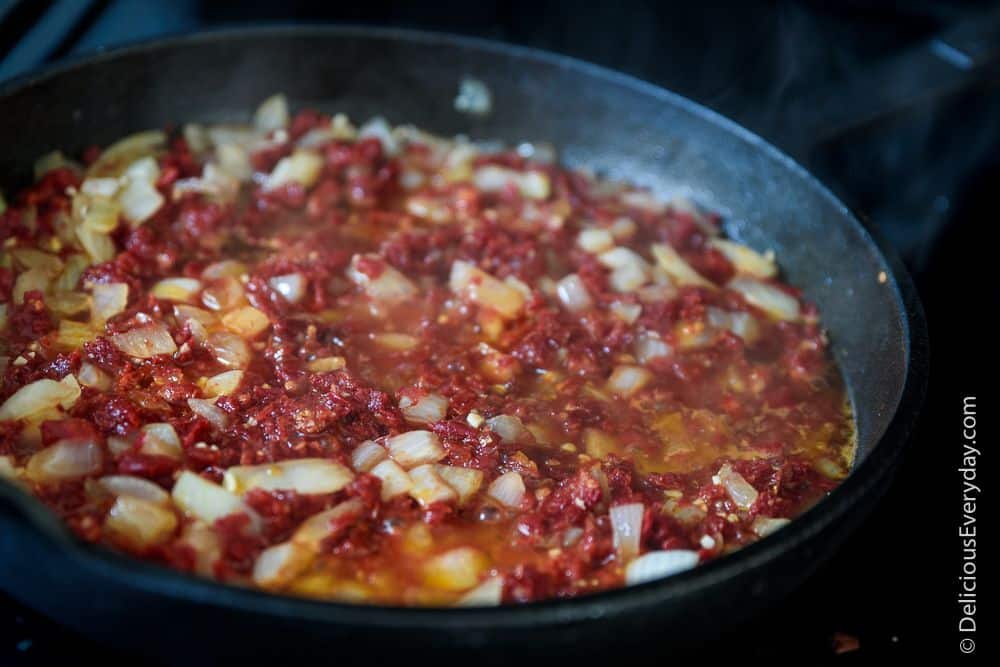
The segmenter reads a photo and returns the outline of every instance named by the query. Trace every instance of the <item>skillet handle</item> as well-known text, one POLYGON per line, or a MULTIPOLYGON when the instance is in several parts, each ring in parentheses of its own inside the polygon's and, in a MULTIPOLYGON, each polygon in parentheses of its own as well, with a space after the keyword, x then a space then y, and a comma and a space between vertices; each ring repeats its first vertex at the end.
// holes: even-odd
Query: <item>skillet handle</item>
POLYGON ((914 107, 950 96, 976 85, 1000 78, 1000 8, 994 8, 957 23, 930 40, 838 83, 821 86, 797 98, 771 122, 775 127, 761 127, 762 123, 749 122, 766 135, 775 134, 784 149, 802 158, 809 149, 827 142, 845 133, 914 107))

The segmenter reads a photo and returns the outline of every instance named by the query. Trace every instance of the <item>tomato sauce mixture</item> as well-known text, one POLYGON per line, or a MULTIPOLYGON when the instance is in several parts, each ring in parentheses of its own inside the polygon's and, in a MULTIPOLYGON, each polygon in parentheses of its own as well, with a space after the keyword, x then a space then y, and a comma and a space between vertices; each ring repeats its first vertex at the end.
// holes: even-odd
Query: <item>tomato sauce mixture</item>
POLYGON ((357 130, 346 118, 306 110, 293 115, 277 95, 258 108, 252 125, 203 126, 139 133, 73 161, 55 152, 38 160, 35 183, 0 205, 0 476, 42 499, 82 539, 220 581, 324 599, 403 605, 482 605, 567 597, 668 576, 767 536, 819 500, 847 474, 853 458, 853 427, 846 394, 815 309, 778 278, 774 257, 722 238, 718 218, 681 199, 665 204, 644 191, 557 166, 543 145, 502 151, 375 120, 357 130))

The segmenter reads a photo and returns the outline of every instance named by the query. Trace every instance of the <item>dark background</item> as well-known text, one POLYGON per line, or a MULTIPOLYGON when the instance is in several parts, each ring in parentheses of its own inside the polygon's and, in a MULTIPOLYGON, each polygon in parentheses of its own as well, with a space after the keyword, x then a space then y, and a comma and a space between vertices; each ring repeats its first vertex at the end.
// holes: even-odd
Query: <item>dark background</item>
MULTIPOLYGON (((995 336, 985 326, 1000 302, 992 268, 1000 177, 1000 82, 992 57, 1000 39, 987 38, 986 65, 952 87, 924 57, 932 40, 957 24, 987 29, 999 14, 993 2, 771 2, 693 3, 481 2, 393 3, 371 0, 351 5, 285 0, 281 2, 116 1, 0 2, 0 80, 57 59, 156 35, 253 22, 328 21, 414 27, 475 35, 561 52, 629 72, 690 97, 748 125, 801 160, 894 243, 915 278, 929 320, 932 353, 930 393, 915 436, 884 501, 860 531, 795 595, 746 627, 720 630, 720 639, 698 653, 702 659, 733 660, 739 651, 769 662, 835 660, 849 662, 909 658, 959 660, 956 600, 960 545, 957 535, 960 507, 959 467, 962 396, 979 396, 980 443, 987 442, 993 416, 984 394, 987 367, 995 367, 995 336), (882 93, 900 90, 900 109, 871 105, 882 93), (815 133, 816 110, 836 111, 815 133), (864 123, 836 123, 871 108, 864 123)), ((113 664, 137 661, 63 630, 0 594, 0 664, 32 665, 91 659, 113 664)), ((990 627, 980 612, 976 658, 992 652, 990 627)), ((981 586, 985 587, 993 553, 979 540, 981 586)), ((986 443, 981 467, 991 466, 986 443)))

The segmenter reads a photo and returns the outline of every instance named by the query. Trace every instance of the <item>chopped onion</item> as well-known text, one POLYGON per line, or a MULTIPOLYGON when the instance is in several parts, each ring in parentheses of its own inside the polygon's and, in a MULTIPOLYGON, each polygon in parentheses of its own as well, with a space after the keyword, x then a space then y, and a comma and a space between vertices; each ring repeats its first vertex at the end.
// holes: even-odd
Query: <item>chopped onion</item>
POLYGON ((284 95, 279 93, 268 98, 261 103, 255 112, 254 117, 254 127, 261 132, 265 133, 288 127, 290 117, 287 100, 284 95))
POLYGON ((679 284, 712 287, 712 283, 696 272, 669 244, 653 244, 652 252, 659 266, 674 280, 679 284))
POLYGON ((746 246, 729 240, 715 238, 710 240, 710 245, 724 255, 733 265, 737 272, 747 274, 756 278, 761 278, 765 279, 774 277, 777 273, 777 268, 772 258, 761 254, 746 246))
POLYGON ((635 585, 669 576, 695 567, 699 561, 698 551, 677 549, 666 551, 652 551, 637 558, 628 564, 625 571, 626 584, 635 585))
POLYGON ((591 253, 601 253, 614 247, 614 238, 609 230, 601 228, 588 228, 581 231, 577 237, 577 245, 584 250, 591 253))
POLYGON ((459 547, 433 557, 424 563, 423 567, 424 583, 433 588, 454 592, 466 591, 479 583, 482 575, 488 570, 490 565, 488 557, 481 551, 472 547, 459 547))
POLYGON ((47 292, 51 279, 48 273, 41 269, 30 269, 21 273, 18 276, 14 284, 12 291, 13 302, 16 304, 22 304, 26 293, 32 291, 47 292))
POLYGON ((255 584, 263 588, 271 590, 279 589, 289 584, 304 571, 308 568, 315 556, 314 552, 306 546, 293 542, 285 542, 270 547, 262 551, 258 556, 253 568, 252 577, 255 584))
POLYGON ((231 368, 246 368, 251 359, 251 352, 246 342, 241 337, 229 332, 221 331, 210 334, 206 342, 208 348, 220 363, 231 368))
POLYGON ((305 296, 306 281, 305 277, 300 273, 289 274, 272 277, 268 282, 271 288, 280 294, 284 299, 290 303, 297 303, 305 296))
POLYGON ((291 490, 301 494, 319 494, 334 493, 341 490, 353 480, 354 475, 346 466, 329 460, 316 458, 304 458, 266 464, 229 467, 224 476, 223 485, 228 491, 238 494, 243 494, 253 489, 261 489, 266 491, 291 490))
POLYGON ((408 299, 416 295, 417 291, 416 286, 405 276, 376 255, 354 255, 350 266, 347 271, 347 277, 354 283, 364 288, 366 294, 373 299, 388 301, 396 301, 408 299), (358 269, 359 263, 366 259, 382 262, 383 266, 380 274, 374 279, 358 269))
POLYGON ((166 541, 175 532, 178 522, 174 512, 160 504, 150 502, 134 496, 123 495, 118 497, 110 510, 104 525, 104 531, 112 540, 122 545, 135 550, 144 550, 166 541))
POLYGON ((127 496, 140 499, 148 502, 160 505, 167 505, 170 501, 170 497, 167 492, 155 483, 144 478, 130 475, 110 475, 99 478, 98 483, 103 489, 114 496, 127 496))
POLYGON ((59 406, 67 409, 73 405, 80 394, 80 387, 73 375, 67 375, 63 380, 57 381, 45 378, 37 380, 20 388, 6 400, 0 408, 0 421, 14 421, 28 419, 38 414, 43 413, 59 406))
POLYGON ((84 180, 80 186, 80 190, 83 194, 94 197, 113 198, 118 191, 120 186, 120 182, 117 178, 105 177, 92 177, 84 180))
POLYGON ((19 474, 19 470, 14 464, 14 456, 4 455, 0 457, 0 478, 11 480, 16 480, 19 474))
POLYGON ((627 397, 631 396, 644 387, 653 377, 652 373, 648 370, 642 367, 636 366, 622 365, 615 367, 608 381, 608 389, 613 392, 622 396, 627 397))
POLYGON ((413 485, 409 491, 410 495, 417 500, 421 505, 426 506, 436 502, 447 502, 457 499, 457 492, 440 477, 432 464, 428 463, 414 468, 408 472, 413 485))
POLYGON ((239 497, 220 486, 209 481, 192 472, 184 470, 175 483, 171 494, 175 505, 184 512, 210 524, 221 518, 238 513, 243 513, 250 517, 253 527, 259 528, 260 520, 256 513, 243 503, 239 497))
POLYGON ((496 606, 500 604, 502 600, 503 586, 503 579, 500 577, 491 577, 463 595, 455 604, 455 606, 462 607, 475 607, 496 606))
POLYGON ((737 472, 727 463, 722 466, 717 474, 721 483, 726 489, 728 494, 737 506, 744 510, 750 508, 758 498, 758 492, 742 475, 737 472))
POLYGON ((100 446, 95 441, 78 439, 63 439, 35 453, 28 461, 25 471, 28 478, 39 483, 48 483, 74 479, 98 473, 103 468, 103 453, 100 446))
POLYGON ((387 439, 386 446, 392 459, 405 468, 410 468, 424 464, 440 461, 446 454, 440 443, 438 436, 432 432, 424 430, 414 430, 387 439))
POLYGON ((385 460, 389 456, 385 448, 371 440, 359 444, 352 453, 351 464, 355 471, 360 472, 369 472, 379 463, 385 460))
POLYGON ((628 324, 634 324, 642 314, 642 305, 638 304, 622 302, 623 301, 614 301, 609 306, 609 310, 617 317, 628 324))
POLYGON ((514 509, 519 508, 525 496, 526 490, 523 480, 520 474, 513 471, 504 474, 494 480, 488 488, 487 494, 504 505, 514 509))
POLYGON ((644 364, 654 359, 667 357, 672 354, 672 348, 660 338, 659 333, 646 331, 638 334, 634 347, 634 352, 638 362, 644 364))
POLYGON ((50 277, 54 277, 60 274, 64 267, 63 261, 55 255, 35 248, 25 247, 15 247, 9 251, 9 255, 21 269, 38 269, 50 277))
POLYGON ((572 312, 576 312, 588 309, 593 306, 593 300, 581 278, 576 274, 569 274, 560 280, 557 284, 556 288, 558 297, 560 301, 566 309, 572 312))
POLYGON ((77 375, 78 382, 82 385, 102 392, 110 390, 113 385, 113 380, 111 376, 89 362, 82 362, 79 373, 77 375))
POLYGON ((480 470, 455 466, 441 465, 435 465, 435 470, 441 479, 458 493, 458 502, 463 504, 476 494, 483 482, 484 473, 480 470))
POLYGON ((625 266, 613 270, 609 277, 609 284, 616 292, 625 293, 636 291, 648 281, 648 273, 637 266, 625 266))
POLYGON ((374 334, 373 338, 376 344, 380 346, 391 350, 404 352, 416 348, 419 343, 419 339, 414 336, 407 334, 391 332, 374 334))
POLYGON ((311 372, 318 373, 332 372, 346 368, 346 361, 343 357, 337 356, 326 357, 318 358, 308 363, 307 367, 311 372))
POLYGON ((374 466, 369 472, 382 481, 381 496, 382 500, 388 500, 401 494, 408 493, 413 486, 413 481, 407 472, 392 460, 383 460, 374 466))
POLYGON ((517 317, 524 306, 525 297, 519 290, 497 279, 468 262, 457 260, 452 265, 449 282, 452 291, 465 297, 480 306, 491 308, 503 317, 509 319, 517 317))
POLYGON ((510 415, 499 415, 486 420, 487 427, 498 435, 505 442, 510 443, 530 441, 533 439, 530 433, 518 417, 510 415))
POLYGON ((162 422, 148 424, 142 427, 142 435, 140 441, 140 450, 146 454, 163 456, 175 459, 182 459, 183 451, 180 439, 174 427, 168 423, 162 422))
POLYGON ((105 149, 97 159, 88 169, 88 177, 94 176, 99 177, 118 176, 125 168, 136 160, 154 153, 166 144, 166 133, 161 130, 149 130, 126 136, 105 149))
POLYGON ((270 325, 270 321, 265 313, 251 306, 244 306, 225 314, 222 318, 223 325, 232 332, 244 338, 253 338, 267 329, 270 325))
POLYGON ((228 424, 228 417, 226 413, 215 405, 214 400, 209 400, 194 398, 188 398, 188 404, 191 410, 196 414, 212 424, 218 430, 225 430, 228 424))
POLYGON ((375 117, 371 119, 360 128, 357 135, 359 139, 369 138, 369 137, 378 139, 382 146, 384 152, 390 156, 395 156, 400 152, 401 147, 393 135, 392 129, 384 118, 380 117, 375 117))
POLYGON ((800 318, 800 308, 798 300, 777 287, 748 278, 738 277, 729 282, 727 287, 741 294, 746 301, 766 312, 771 316, 779 320, 794 321, 800 318))
POLYGON ((323 159, 316 153, 300 149, 278 161, 272 171, 267 177, 264 184, 264 190, 271 190, 290 183, 296 183, 307 188, 312 186, 318 179, 323 167, 323 159))
POLYGON ((618 217, 612 224, 609 230, 616 241, 626 240, 634 236, 638 228, 636 223, 631 219, 627 217, 618 217))
POLYGON ((121 208, 123 217, 134 226, 138 226, 154 215, 165 203, 165 199, 151 182, 139 179, 130 180, 123 190, 119 192, 117 200, 121 208))
POLYGON ((210 398, 220 396, 230 395, 236 391, 243 379, 244 375, 244 371, 240 370, 232 370, 221 373, 210 378, 206 381, 203 390, 206 396, 210 398))
POLYGON ((329 509, 314 515, 301 524, 292 536, 292 541, 314 551, 318 551, 322 542, 330 536, 336 524, 343 525, 343 521, 349 522, 361 515, 364 510, 364 505, 358 498, 352 498, 329 509))
POLYGON ((172 354, 177 351, 177 347, 170 333, 163 324, 157 323, 110 336, 111 342, 120 350, 130 356, 143 359, 151 358, 161 354, 172 354))
POLYGON ((639 554, 641 533, 645 506, 641 503, 631 503, 623 505, 617 505, 610 508, 609 515, 612 526, 614 546, 621 562, 628 562, 639 554))
POLYGON ((203 280, 210 281, 221 280, 227 278, 240 278, 248 273, 248 268, 244 263, 234 260, 224 260, 207 265, 202 272, 201 276, 203 280))
POLYGON ((786 518, 775 518, 764 516, 757 516, 754 520, 751 526, 752 530, 760 537, 765 537, 779 530, 790 523, 790 520, 786 518))
POLYGON ((246 149, 243 147, 234 143, 223 143, 216 146, 216 157, 219 163, 220 170, 239 181, 249 181, 253 175, 253 167, 246 149))
POLYGON ((665 212, 667 208, 666 204, 648 192, 634 190, 621 194, 621 201, 631 207, 636 208, 648 213, 659 214, 665 212))
MULTIPOLYGON (((105 198, 95 196, 87 199, 84 206, 85 212, 81 224, 87 227, 92 231, 99 234, 110 234, 118 227, 121 213, 121 208, 118 203, 105 198)), ((86 198, 81 193, 78 198, 86 198)), ((78 199, 74 197, 74 207, 78 199)))
POLYGON ((402 413, 407 420, 419 423, 431 423, 439 421, 445 417, 449 404, 448 399, 438 394, 432 393, 420 398, 415 402, 404 396, 399 403, 402 413))
POLYGON ((473 182, 478 189, 485 192, 498 192, 512 184, 524 198, 542 200, 547 198, 551 191, 551 185, 548 177, 545 173, 538 171, 519 172, 514 170, 494 165, 488 165, 476 169, 473 175, 473 182))
POLYGON ((214 576, 216 564, 221 555, 221 546, 219 538, 215 531, 203 521, 195 520, 188 523, 183 529, 177 544, 189 547, 195 556, 194 567, 198 574, 209 577, 214 576))
POLYGON ((127 306, 129 293, 129 288, 127 283, 107 283, 92 285, 92 314, 94 321, 103 322, 124 311, 127 306))
POLYGON ((752 343, 760 336, 760 328, 757 321, 751 314, 740 311, 730 312, 709 306, 707 310, 707 321, 713 328, 728 330, 748 343, 752 343))
POLYGON ((161 280, 154 285, 151 291, 154 296, 161 299, 182 302, 191 301, 198 293, 203 288, 199 280, 191 278, 176 277, 161 280))

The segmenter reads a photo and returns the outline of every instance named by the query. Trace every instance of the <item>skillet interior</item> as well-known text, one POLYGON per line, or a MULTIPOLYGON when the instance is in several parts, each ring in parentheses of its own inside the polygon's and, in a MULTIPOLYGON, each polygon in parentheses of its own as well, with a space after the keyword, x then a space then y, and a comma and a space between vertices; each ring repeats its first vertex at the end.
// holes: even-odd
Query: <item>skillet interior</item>
MULTIPOLYGON (((28 576, 0 577, 0 585, 52 612, 45 587, 57 586, 80 613, 115 614, 123 604, 155 600, 164 614, 195 601, 245 611, 249 620, 277 616, 346 628, 435 628, 463 644, 476 645, 498 639, 507 627, 525 641, 546 624, 572 629, 560 642, 607 634, 584 631, 592 619, 649 612, 634 628, 658 628, 654 620, 687 614, 686 626, 727 605, 688 601, 721 591, 756 599, 787 589, 814 567, 822 551, 841 537, 830 533, 846 517, 855 522, 872 499, 899 450, 922 391, 924 342, 921 315, 906 274, 883 254, 846 208, 794 163, 756 137, 699 106, 647 84, 579 62, 522 49, 436 35, 344 28, 304 28, 242 31, 181 38, 101 56, 6 86, 0 93, 4 122, 0 128, 0 182, 11 189, 38 155, 55 148, 78 150, 90 143, 106 143, 128 132, 186 120, 246 119, 248 109, 273 92, 286 92, 293 104, 346 112, 358 121, 380 113, 394 123, 409 122, 436 132, 510 141, 543 140, 556 144, 564 161, 652 187, 659 194, 684 193, 728 216, 731 235, 758 248, 773 248, 788 278, 818 304, 855 406, 859 453, 852 476, 833 496, 769 540, 672 580, 568 603, 543 603, 520 609, 462 612, 360 608, 286 600, 201 582, 77 545, 32 501, 14 500, 33 526, 6 517, 12 528, 0 545, 0 572, 39 565, 38 557, 75 567, 49 584, 28 576), (464 75, 484 81, 493 92, 493 113, 483 119, 458 114, 451 103, 464 75), (80 586, 104 587, 101 601, 80 586)), ((134 614, 126 623, 141 634, 149 611, 134 614)), ((75 616, 70 620, 90 633, 92 621, 75 616)), ((4 497, 17 495, 0 483, 0 524, 4 497)))

